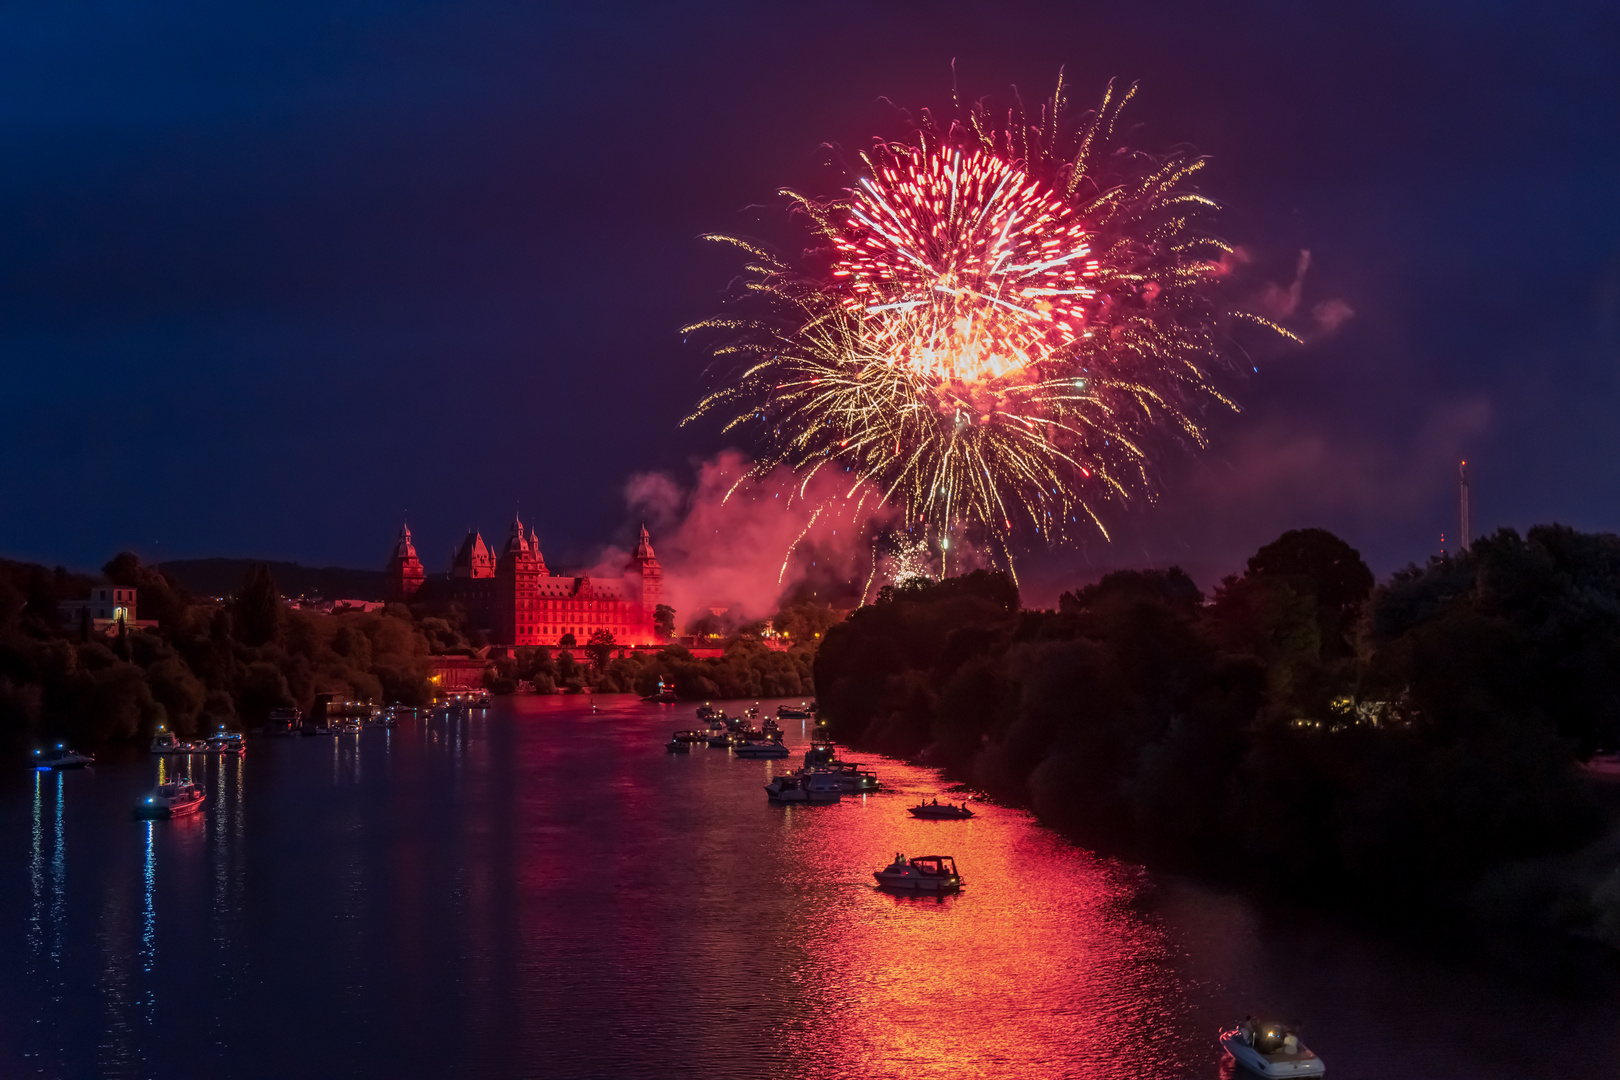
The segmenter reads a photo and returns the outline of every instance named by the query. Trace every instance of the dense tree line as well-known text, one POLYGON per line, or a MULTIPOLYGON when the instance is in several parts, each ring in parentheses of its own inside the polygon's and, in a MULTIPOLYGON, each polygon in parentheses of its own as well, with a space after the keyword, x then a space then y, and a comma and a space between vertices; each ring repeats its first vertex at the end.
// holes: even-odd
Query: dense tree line
POLYGON ((783 650, 770 649, 756 638, 738 637, 729 641, 721 658, 698 658, 682 645, 672 645, 656 652, 628 652, 605 640, 596 640, 585 648, 518 648, 510 659, 496 660, 486 683, 496 693, 515 693, 525 681, 538 693, 577 692, 589 687, 600 693, 636 693, 646 697, 663 687, 686 699, 752 698, 813 695, 811 669, 814 645, 783 650))
POLYGON ((1620 837, 1581 761, 1620 745, 1620 538, 1550 526, 1484 537, 1470 551, 1409 568, 1379 587, 1355 550, 1321 529, 1291 532, 1265 547, 1206 599, 1181 570, 1122 572, 1062 597, 1057 611, 1022 610, 1015 587, 1003 575, 981 572, 941 582, 907 581, 829 631, 813 667, 821 705, 835 736, 857 746, 932 760, 994 797, 1024 805, 1081 839, 1383 912, 1465 913, 1526 928, 1594 934, 1620 947, 1620 837))
POLYGON ((403 608, 331 615, 288 608, 266 566, 254 566, 230 603, 199 604, 164 576, 127 553, 115 558, 104 570, 109 583, 137 588, 137 616, 159 625, 109 636, 60 622, 57 604, 88 591, 93 579, 12 563, 0 566, 0 741, 14 746, 66 738, 88 744, 146 738, 161 724, 183 737, 225 726, 238 729, 260 724, 273 707, 309 707, 316 693, 329 692, 362 700, 428 702, 427 659, 434 634, 457 641, 452 627, 419 625, 403 608))

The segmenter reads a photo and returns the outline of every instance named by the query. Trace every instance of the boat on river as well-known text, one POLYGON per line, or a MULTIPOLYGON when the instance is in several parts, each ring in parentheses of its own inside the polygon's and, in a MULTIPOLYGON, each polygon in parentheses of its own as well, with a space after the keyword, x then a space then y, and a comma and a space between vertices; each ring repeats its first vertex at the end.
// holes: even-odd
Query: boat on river
POLYGON ((161 785, 134 808, 133 814, 136 819, 151 819, 177 817, 192 813, 200 808, 205 798, 205 793, 187 777, 180 777, 161 785))
POLYGON ((813 715, 812 707, 802 703, 800 707, 779 706, 777 710, 777 719, 810 719, 813 715))
POLYGON ((209 738, 198 750, 203 753, 232 754, 240 755, 244 752, 245 746, 240 733, 221 731, 209 738))
POLYGON ((880 784, 876 773, 861 769, 857 764, 834 759, 821 768, 838 775, 845 793, 867 793, 879 790, 880 784))
POLYGON ((53 748, 34 751, 33 765, 37 770, 46 771, 81 768, 93 762, 93 755, 81 754, 67 748, 62 743, 53 748))
POLYGON ((828 765, 834 760, 836 753, 835 747, 830 742, 818 741, 812 742, 804 757, 804 763, 807 767, 828 765))
POLYGON ((823 771, 803 771, 790 775, 778 776, 764 787, 771 802, 789 804, 807 804, 822 805, 841 801, 843 787, 836 774, 823 771))
POLYGON ((781 742, 769 741, 748 740, 740 743, 733 748, 733 752, 737 757, 752 759, 769 759, 784 758, 789 756, 789 751, 781 742))
POLYGON ((674 732, 673 739, 690 745, 705 743, 708 736, 706 732, 697 730, 683 730, 674 732))
POLYGON ((692 743, 680 737, 686 732, 676 732, 670 741, 666 745, 666 749, 668 753, 690 754, 692 743))
POLYGON ((1251 1072, 1266 1077, 1286 1077, 1319 1076, 1325 1074, 1325 1065, 1318 1056, 1303 1044, 1296 1026, 1278 1021, 1250 1017, 1233 1029, 1222 1033, 1219 1038, 1220 1045, 1241 1066, 1251 1072))
POLYGON ((960 806, 950 803, 941 805, 936 798, 932 803, 925 802, 917 806, 909 807, 908 811, 912 816, 923 819, 950 820, 972 819, 975 815, 965 802, 960 806))
POLYGON ((301 712, 297 707, 272 709, 268 715, 264 730, 267 735, 289 736, 298 734, 303 717, 301 712))
POLYGON ((203 744, 177 739, 172 732, 167 731, 166 727, 160 726, 159 730, 154 735, 149 745, 149 752, 158 755, 171 755, 195 753, 202 748, 203 744))
POLYGON ((892 864, 873 874, 882 888, 911 892, 940 894, 957 892, 963 884, 952 857, 938 855, 915 857, 907 860, 903 854, 897 853, 892 864))

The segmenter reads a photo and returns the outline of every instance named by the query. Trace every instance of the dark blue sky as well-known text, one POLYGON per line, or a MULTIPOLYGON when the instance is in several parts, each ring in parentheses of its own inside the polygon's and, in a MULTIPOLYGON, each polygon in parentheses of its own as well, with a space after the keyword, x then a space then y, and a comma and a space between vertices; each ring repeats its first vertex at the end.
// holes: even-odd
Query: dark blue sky
POLYGON ((1082 100, 1113 76, 1142 81, 1135 142, 1158 150, 1185 141, 1216 158, 1202 186, 1227 206, 1221 230, 1286 285, 1299 248, 1313 252, 1303 307, 1338 298, 1356 313, 1336 334, 1263 361, 1203 456, 1166 461, 1160 501, 1115 514, 1118 542, 1075 554, 1099 563, 1233 564, 1286 527, 1321 524, 1346 536, 1381 572, 1427 553, 1455 527, 1454 460, 1471 460, 1479 529, 1556 519, 1587 528, 1620 529, 1620 20, 1613 4, 809 4, 301 4, 12 3, 0 8, 0 424, 0 555, 94 567, 125 546, 157 559, 224 554, 378 566, 407 508, 432 566, 470 523, 498 532, 519 505, 557 561, 618 536, 630 473, 686 466, 723 446, 714 429, 675 430, 697 394, 704 357, 680 344, 679 325, 713 311, 736 261, 695 239, 703 230, 753 230, 778 186, 826 187, 824 140, 855 148, 894 123, 882 96, 910 106, 947 103, 953 57, 966 94, 1047 93, 1061 65, 1082 100))

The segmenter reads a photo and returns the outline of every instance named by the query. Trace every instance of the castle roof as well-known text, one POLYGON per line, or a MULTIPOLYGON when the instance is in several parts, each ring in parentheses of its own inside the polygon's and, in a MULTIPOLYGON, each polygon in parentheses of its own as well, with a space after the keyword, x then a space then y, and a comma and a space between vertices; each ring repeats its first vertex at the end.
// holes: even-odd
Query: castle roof
POLYGON ((633 554, 634 560, 652 560, 656 559, 650 540, 650 536, 644 522, 639 533, 638 542, 633 554))
POLYGON ((418 557, 408 525, 403 523, 390 562, 403 563, 418 561, 418 557))
POLYGON ((495 561, 492 551, 477 531, 473 529, 467 536, 457 551, 452 562, 452 573, 460 573, 464 576, 480 577, 493 575, 495 561))
POLYGON ((524 526, 519 517, 515 515, 510 529, 505 553, 527 553, 531 550, 524 526))

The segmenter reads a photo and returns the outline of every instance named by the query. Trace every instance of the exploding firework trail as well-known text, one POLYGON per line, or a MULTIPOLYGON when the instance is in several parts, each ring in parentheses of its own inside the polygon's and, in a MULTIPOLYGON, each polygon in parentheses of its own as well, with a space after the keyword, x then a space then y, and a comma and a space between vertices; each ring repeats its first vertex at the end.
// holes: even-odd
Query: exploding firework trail
POLYGON ((1113 128, 1135 89, 1117 97, 1111 84, 1099 108, 1066 127, 1062 85, 1033 118, 1011 111, 999 126, 982 103, 948 126, 926 115, 908 143, 880 142, 861 157, 860 175, 842 198, 822 201, 784 191, 812 222, 829 265, 821 274, 801 271, 757 246, 723 236, 752 255, 745 294, 763 301, 762 313, 706 320, 690 328, 726 331, 714 355, 739 363, 693 414, 730 413, 726 429, 755 425, 763 443, 754 476, 785 464, 807 484, 829 467, 851 475, 850 498, 903 508, 906 521, 937 537, 946 561, 952 541, 988 541, 1011 564, 1009 540, 1021 524, 1052 540, 1066 540, 1083 522, 1108 536, 1095 508, 1099 501, 1152 490, 1149 448, 1165 436, 1201 448, 1205 441, 1199 415, 1211 403, 1235 409, 1210 378, 1222 365, 1228 319, 1245 318, 1291 338, 1289 332, 1257 316, 1223 309, 1214 298, 1232 249, 1198 225, 1216 204, 1186 186, 1205 160, 1180 153, 1159 158, 1114 145, 1113 128))

